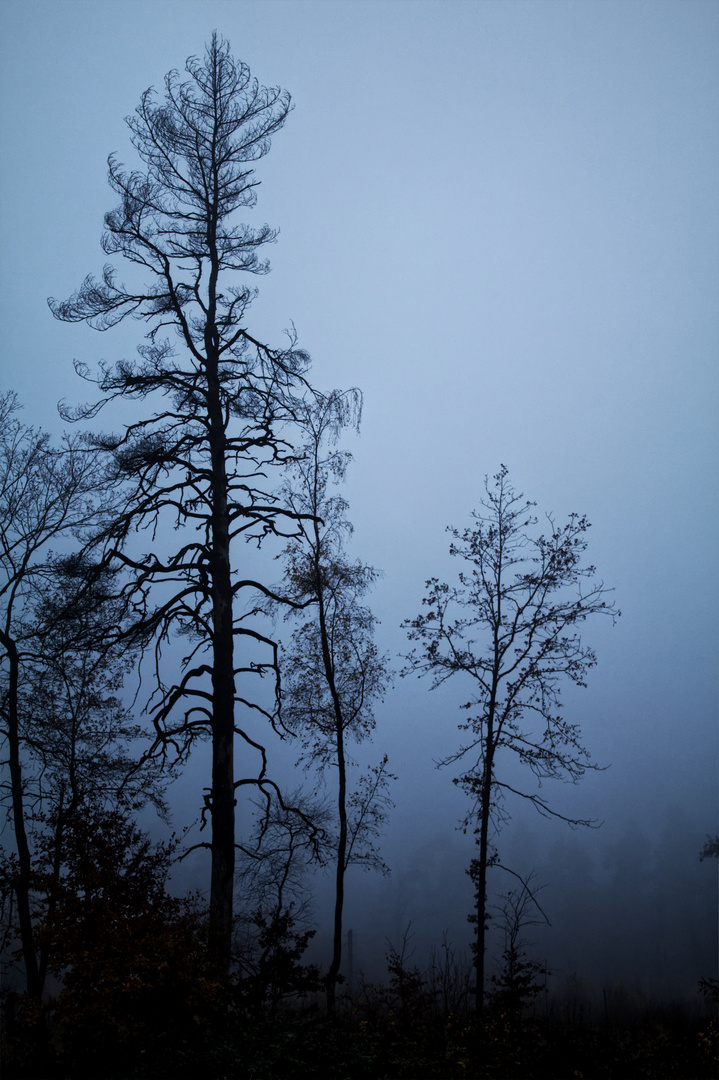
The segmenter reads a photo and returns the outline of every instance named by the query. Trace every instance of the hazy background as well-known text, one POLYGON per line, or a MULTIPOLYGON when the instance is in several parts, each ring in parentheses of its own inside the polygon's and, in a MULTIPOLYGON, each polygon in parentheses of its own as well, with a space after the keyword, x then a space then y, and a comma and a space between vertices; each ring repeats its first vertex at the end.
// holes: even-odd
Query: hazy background
MULTIPOLYGON (((605 821, 602 829, 577 833, 519 810, 501 843, 511 865, 524 874, 536 868, 553 928, 533 935, 560 984, 574 973, 588 985, 641 982, 647 993, 692 993, 699 975, 716 974, 716 865, 697 860, 706 833, 717 831, 717 789, 719 200, 719 7, 713 0, 405 0, 263 0, 5 0, 0 6, 0 225, 2 229, 2 385, 20 393, 27 421, 59 432, 56 402, 87 397, 71 363, 129 356, 142 335, 135 323, 104 336, 52 320, 45 297, 66 297, 104 261, 99 245, 103 215, 116 201, 105 180, 108 152, 133 163, 123 116, 218 29, 262 83, 287 87, 297 106, 258 171, 262 184, 253 218, 282 228, 250 326, 275 343, 291 320, 314 359, 315 386, 361 386, 366 409, 347 488, 358 556, 386 571, 374 597, 383 648, 395 655, 407 650, 400 622, 419 612, 425 578, 453 574, 444 525, 463 526, 481 498, 484 476, 506 463, 512 482, 545 511, 586 513, 592 523, 589 554, 624 613, 618 625, 587 626, 600 660, 586 691, 567 694, 567 716, 582 723, 586 745, 611 770, 548 792, 561 812, 605 821)), ((413 679, 399 682, 380 710, 373 759, 386 750, 399 780, 384 855, 394 871, 387 880, 351 874, 346 926, 354 929, 355 967, 374 974, 388 937, 396 944, 411 919, 417 963, 446 930, 460 948, 469 941, 471 839, 455 829, 465 801, 433 763, 457 746, 461 685, 435 695, 413 679)), ((178 789, 178 821, 194 817, 206 774, 198 764, 178 789)), ((320 890, 318 915, 327 923, 328 907, 320 890)))

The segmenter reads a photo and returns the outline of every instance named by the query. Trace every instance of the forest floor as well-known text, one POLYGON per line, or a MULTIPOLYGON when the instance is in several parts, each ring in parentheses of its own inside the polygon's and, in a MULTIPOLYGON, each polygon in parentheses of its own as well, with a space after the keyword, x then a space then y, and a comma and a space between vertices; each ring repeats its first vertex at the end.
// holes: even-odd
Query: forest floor
POLYGON ((346 1004, 340 1016, 330 1024, 317 1007, 304 1012, 282 1011, 271 1017, 224 1009, 221 1016, 196 1016, 179 1028, 169 1019, 165 1028, 155 1024, 126 1025, 101 1039, 59 1038, 51 1013, 44 1018, 44 1037, 30 1034, 35 1019, 19 1002, 5 1012, 3 1039, 3 1075, 6 1080, 198 1080, 356 1080, 455 1080, 637 1080, 644 1077, 664 1080, 715 1080, 717 1073, 717 1019, 679 1004, 658 1006, 633 1015, 607 1017, 595 1024, 546 1012, 544 1017, 517 1016, 499 1007, 489 1007, 480 1023, 471 1013, 431 1015, 420 1000, 388 1003, 385 997, 346 1004))

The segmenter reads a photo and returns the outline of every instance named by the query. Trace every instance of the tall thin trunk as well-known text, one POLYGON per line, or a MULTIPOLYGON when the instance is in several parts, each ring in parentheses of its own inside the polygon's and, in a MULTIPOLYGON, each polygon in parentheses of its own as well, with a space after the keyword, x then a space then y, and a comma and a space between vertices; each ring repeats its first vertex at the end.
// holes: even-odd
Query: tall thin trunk
POLYGON ((480 826, 479 855, 479 868, 476 903, 477 911, 476 976, 476 987, 475 996, 477 1013, 481 1016, 484 1006, 485 960, 486 946, 486 884, 488 853, 488 834, 490 815, 491 781, 492 772, 491 757, 489 753, 485 760, 485 773, 482 789, 482 802, 480 826))
POLYGON ((491 810, 494 753, 496 748, 497 736, 495 729, 497 699, 500 669, 500 660, 497 628, 495 626, 494 661, 492 683, 487 718, 487 728, 484 749, 484 769, 481 796, 479 871, 477 889, 477 934, 475 1002, 478 1015, 482 1014, 484 1007, 485 963, 486 947, 486 884, 489 846, 488 838, 491 810))
POLYGON ((227 500, 223 434, 212 431, 213 510, 211 546, 213 625, 212 704, 212 789, 211 793, 212 851, 209 946, 211 955, 220 973, 226 974, 230 968, 235 853, 234 766, 234 682, 233 627, 227 500))
POLYGON ((210 243, 212 270, 209 283, 209 307, 205 338, 207 365, 207 399, 211 469, 212 510, 210 546, 213 632, 212 693, 212 789, 211 793, 212 847, 209 931, 209 951, 219 975, 227 976, 230 968, 235 857, 234 728, 234 646, 226 442, 219 378, 219 336, 214 322, 217 257, 214 244, 210 243))
POLYGON ((346 764, 343 740, 343 733, 340 714, 340 721, 338 725, 337 760, 339 777, 338 792, 338 809, 340 827, 335 878, 335 898, 332 960, 328 974, 327 993, 327 1009, 329 1017, 334 1017, 336 1010, 336 985, 341 963, 342 953, 343 908, 344 898, 344 880, 346 865, 347 835, 346 788, 346 764))
POLYGON ((53 944, 54 924, 59 892, 60 879, 63 857, 63 843, 65 828, 65 822, 75 809, 75 799, 71 799, 71 804, 66 812, 64 805, 64 792, 61 792, 54 832, 51 881, 47 894, 47 905, 40 948, 39 978, 40 994, 44 991, 53 944))
POLYGON ((9 634, 0 630, 0 643, 5 648, 9 661, 9 680, 7 700, 7 730, 13 818, 13 825, 18 855, 19 872, 15 884, 23 959, 26 975, 26 988, 29 996, 39 998, 41 994, 41 984, 34 939, 30 900, 31 878, 31 858, 26 829, 20 751, 19 713, 18 704, 19 661, 16 644, 9 634))
POLYGON ((498 562, 496 581, 496 613, 493 629, 493 661, 492 680, 487 715, 487 727, 484 748, 484 770, 481 795, 480 840, 479 869, 477 891, 477 936, 475 1001, 477 1014, 482 1015, 484 1008, 485 961, 486 951, 486 884, 488 857, 488 837, 491 814, 491 804, 494 754, 499 733, 496 729, 496 711, 501 669, 500 629, 502 622, 501 584, 502 572, 502 542, 500 536, 500 558, 498 562))
MULTIPOLYGON (((314 568, 318 605, 318 617, 325 676, 332 701, 336 739, 338 775, 338 810, 340 829, 336 860, 335 881, 335 897, 332 958, 327 978, 327 1017, 334 1018, 336 1011, 336 986, 342 958, 342 937, 345 870, 348 832, 346 802, 346 762, 344 748, 344 722, 342 706, 336 684, 333 659, 330 646, 325 598, 320 557, 321 547, 317 514, 313 524, 315 538, 314 559, 314 568)), ((318 509, 317 498, 315 491, 315 513, 318 509)))
MULTIPOLYGON (((213 616, 212 715, 212 855, 209 928, 209 951, 219 974, 225 976, 230 972, 235 858, 234 718, 235 693, 234 674, 234 638, 225 424, 222 405, 219 373, 220 339, 216 321, 219 262, 217 243, 219 174, 213 146, 212 193, 208 203, 207 238, 209 265, 207 308, 204 337, 206 364, 212 504, 210 547, 213 616)), ((213 69, 213 80, 217 74, 216 65, 213 69)))

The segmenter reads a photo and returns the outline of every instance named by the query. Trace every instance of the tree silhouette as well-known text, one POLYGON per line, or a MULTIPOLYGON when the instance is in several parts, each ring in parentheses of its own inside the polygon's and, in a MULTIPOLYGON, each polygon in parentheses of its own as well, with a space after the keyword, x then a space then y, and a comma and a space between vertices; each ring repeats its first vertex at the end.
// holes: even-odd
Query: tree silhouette
POLYGON ((155 691, 149 706, 157 735, 152 753, 173 761, 185 761, 196 741, 211 737, 212 773, 205 800, 211 826, 210 951, 219 970, 226 971, 230 962, 235 854, 235 799, 239 785, 270 789, 265 751, 240 720, 240 708, 275 722, 275 702, 239 685, 244 676, 258 679, 277 671, 275 646, 249 614, 238 615, 240 593, 268 589, 237 570, 236 547, 239 540, 260 542, 268 535, 282 533, 292 516, 273 496, 267 473, 291 453, 285 428, 293 420, 309 360, 290 334, 288 348, 273 350, 250 335, 244 321, 255 292, 237 275, 266 273, 268 265, 257 252, 276 235, 267 225, 254 228, 236 221, 235 212, 255 206, 257 183, 252 164, 265 154, 291 108, 287 92, 260 87, 245 64, 232 59, 228 43, 213 34, 203 59, 188 58, 186 81, 174 70, 166 76, 163 103, 148 89, 127 126, 144 169, 126 171, 113 155, 109 160, 109 180, 121 204, 106 215, 102 246, 107 255, 120 256, 149 279, 136 287, 120 284, 114 267, 106 266, 99 281, 89 276, 68 302, 49 301, 56 318, 107 330, 129 315, 150 327, 137 361, 99 367, 100 400, 72 414, 88 418, 113 399, 153 400, 157 410, 127 425, 122 434, 97 437, 97 444, 113 453, 115 474, 130 484, 124 511, 107 533, 114 545, 114 557, 133 572, 132 598, 138 634, 155 636, 155 691), (179 677, 167 681, 161 670, 162 647, 175 632, 191 642, 179 677), (235 735, 256 758, 238 781, 234 772, 235 735), (174 551, 162 551, 163 523, 173 524, 179 539, 174 551), (155 542, 149 554, 130 541, 143 530, 155 542))
POLYGON ((305 446, 293 466, 292 477, 284 491, 287 502, 299 522, 298 534, 286 545, 285 560, 288 593, 296 605, 287 614, 296 624, 290 643, 283 655, 283 716, 285 725, 302 739, 307 764, 321 771, 336 770, 337 839, 333 840, 335 876, 333 952, 327 979, 327 1013, 334 1016, 336 985, 341 965, 345 876, 351 862, 384 869, 375 844, 389 801, 386 788, 392 778, 386 757, 363 776, 352 792, 348 782, 348 743, 368 738, 374 729, 373 704, 382 698, 390 681, 388 658, 379 654, 374 641, 375 617, 361 601, 378 576, 375 568, 347 559, 343 545, 353 529, 346 516, 347 502, 331 490, 332 483, 342 481, 351 456, 335 447, 342 427, 359 421, 360 399, 357 390, 343 394, 317 395, 304 417, 305 446))
POLYGON ((315 933, 309 923, 311 903, 305 880, 311 866, 322 860, 320 839, 327 815, 325 807, 316 799, 309 799, 300 789, 287 796, 288 807, 284 807, 275 799, 270 808, 259 802, 255 806, 255 829, 252 844, 243 844, 239 860, 239 874, 242 888, 243 908, 239 915, 235 941, 240 979, 238 986, 247 1006, 258 1017, 264 1010, 274 1017, 281 999, 319 989, 321 984, 319 969, 314 965, 303 965, 302 957, 315 933))
POLYGON ((548 514, 548 532, 537 532, 533 506, 512 488, 504 465, 491 483, 485 480, 486 497, 482 511, 473 513, 473 525, 460 532, 453 528, 450 554, 463 558, 470 568, 459 573, 459 586, 449 586, 434 578, 426 582, 425 611, 405 625, 410 639, 421 644, 408 656, 408 670, 431 677, 433 689, 457 675, 472 688, 472 697, 461 707, 471 713, 461 729, 470 733, 467 741, 444 761, 467 763, 456 780, 471 798, 465 826, 474 826, 479 851, 470 871, 476 887, 476 1004, 481 1011, 484 997, 484 976, 487 869, 499 861, 490 844, 490 825, 497 829, 507 818, 504 802, 506 793, 528 799, 539 813, 586 826, 588 820, 570 819, 552 809, 539 789, 545 779, 562 779, 577 783, 588 769, 598 769, 581 743, 579 727, 562 718, 561 687, 564 678, 581 687, 596 661, 594 652, 582 643, 579 627, 591 614, 620 614, 605 598, 608 590, 594 580, 595 567, 582 565, 589 522, 574 513, 562 527, 548 514), (539 788, 535 791, 518 790, 501 769, 511 755, 534 774, 539 788))
POLYGON ((541 888, 534 884, 534 873, 525 880, 521 880, 520 887, 509 890, 502 898, 498 910, 504 945, 499 970, 491 979, 493 989, 491 993, 494 1004, 507 1015, 510 1029, 515 1028, 525 1008, 531 1004, 537 996, 546 991, 546 978, 550 973, 543 964, 528 955, 531 942, 523 936, 524 928, 546 922, 546 917, 538 918, 543 913, 537 902, 536 895, 541 888))
POLYGON ((50 545, 63 543, 95 527, 106 512, 112 510, 113 496, 103 480, 100 453, 87 447, 81 437, 65 438, 59 447, 53 447, 47 435, 22 423, 16 415, 20 405, 12 392, 0 398, 0 631, 3 662, 0 690, 0 719, 8 781, 2 785, 2 796, 9 810, 17 852, 11 883, 16 903, 27 990, 31 997, 40 997, 43 980, 34 938, 31 895, 33 870, 28 821, 42 796, 41 780, 47 791, 49 759, 58 764, 50 741, 59 733, 55 721, 31 692, 34 678, 47 671, 52 649, 47 638, 48 626, 37 611, 48 580, 56 575, 57 559, 53 558, 50 545))
MULTIPOLYGON (((138 1044, 162 1057, 177 1054, 184 1041, 195 1039, 199 1016, 206 1023, 212 1010, 212 999, 221 991, 200 940, 201 911, 191 896, 183 899, 168 894, 167 881, 178 844, 175 838, 164 844, 153 844, 138 828, 128 807, 106 807, 84 799, 66 819, 66 856, 62 874, 52 880, 55 940, 51 968, 63 985, 51 1003, 53 1034, 61 1069, 72 1075, 107 1075, 108 1068, 131 1074, 138 1044)), ((46 870, 52 878, 53 849, 46 851, 46 870)))
POLYGON ((36 937, 41 992, 59 939, 54 924, 57 885, 67 863, 67 829, 87 800, 108 811, 138 809, 150 801, 164 817, 166 813, 161 775, 151 764, 139 771, 136 762, 147 733, 120 698, 125 680, 137 661, 137 651, 106 632, 107 625, 122 628, 126 615, 116 597, 114 575, 78 555, 51 558, 35 588, 36 596, 22 624, 19 708, 23 748, 23 788, 34 853, 33 864, 34 922, 40 928, 36 937), (49 868, 41 871, 38 864, 40 850, 49 868))

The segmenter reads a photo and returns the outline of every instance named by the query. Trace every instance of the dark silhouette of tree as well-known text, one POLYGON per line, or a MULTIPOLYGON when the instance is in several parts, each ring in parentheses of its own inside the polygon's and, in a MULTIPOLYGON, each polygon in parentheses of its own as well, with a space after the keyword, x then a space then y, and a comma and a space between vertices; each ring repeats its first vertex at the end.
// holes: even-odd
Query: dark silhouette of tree
POLYGON ((114 575, 78 555, 52 558, 35 586, 35 598, 23 623, 20 644, 21 674, 19 696, 23 750, 23 786, 33 850, 33 890, 40 988, 42 992, 57 939, 53 922, 58 883, 67 861, 66 829, 81 805, 89 799, 98 807, 136 809, 151 801, 163 817, 166 811, 157 768, 136 769, 141 744, 147 742, 147 733, 119 698, 127 675, 135 666, 138 652, 105 631, 109 625, 121 629, 126 615, 117 599, 114 575), (37 863, 41 849, 52 870, 40 873, 37 863))
POLYGON ((310 926, 311 900, 305 881, 311 865, 322 861, 320 832, 327 816, 325 806, 298 790, 287 796, 288 807, 273 799, 269 812, 264 802, 255 804, 255 828, 251 844, 243 843, 239 855, 239 876, 243 906, 239 914, 235 943, 238 962, 240 993, 249 1011, 258 1017, 264 1012, 274 1017, 281 1001, 288 996, 296 996, 321 987, 319 968, 302 963, 303 955, 316 931, 310 926))
POLYGON ((8 779, 1 790, 9 810, 17 853, 11 885, 15 901, 28 994, 39 998, 43 981, 33 930, 32 897, 32 851, 28 832, 29 820, 50 781, 49 761, 59 764, 54 741, 59 735, 57 710, 51 715, 31 691, 41 689, 37 680, 55 650, 47 638, 47 624, 39 625, 38 604, 49 575, 54 577, 56 563, 49 547, 80 534, 97 524, 104 511, 98 510, 98 499, 112 507, 111 494, 103 485, 98 452, 88 449, 81 438, 65 438, 59 447, 53 447, 47 435, 22 423, 16 415, 19 406, 15 394, 9 393, 0 398, 0 645, 3 656, 0 715, 8 779))
POLYGON ((582 565, 589 522, 574 513, 563 526, 547 515, 548 531, 538 532, 533 506, 512 488, 504 465, 491 483, 486 479, 483 511, 473 513, 474 525, 460 532, 453 528, 450 553, 465 560, 469 569, 460 573, 457 587, 429 579, 422 614, 405 623, 410 640, 420 643, 408 658, 410 671, 431 677, 433 689, 457 675, 472 688, 472 697, 461 707, 471 713, 461 729, 470 733, 467 741, 441 764, 468 763, 456 779, 472 801, 464 826, 474 825, 479 850, 470 872, 476 886, 476 1004, 481 1012, 484 998, 484 979, 487 869, 500 863, 490 844, 490 830, 506 822, 505 794, 516 795, 530 801, 541 815, 558 817, 575 825, 591 823, 584 819, 570 819, 551 809, 542 792, 516 789, 501 768, 512 755, 535 775, 539 789, 545 779, 559 779, 577 783, 588 769, 598 769, 583 746, 578 725, 568 723, 562 716, 561 687, 564 678, 579 686, 586 685, 586 673, 596 662, 594 652, 582 643, 578 627, 591 615, 601 613, 614 617, 619 614, 606 598, 608 590, 595 581, 595 567, 582 565))
POLYGON ((515 1029, 524 1011, 538 996, 546 991, 546 978, 550 973, 543 964, 531 958, 529 951, 531 943, 523 934, 528 926, 539 925, 547 921, 537 902, 536 895, 539 890, 534 884, 534 875, 530 874, 526 881, 521 881, 520 887, 509 890, 502 898, 498 908, 500 925, 504 940, 501 964, 497 973, 492 976, 492 1002, 507 1018, 510 1030, 515 1029))
POLYGON ((8 812, 17 851, 0 854, 0 870, 4 900, 3 934, 5 946, 18 935, 29 995, 38 999, 43 991, 56 938, 52 930, 55 887, 66 860, 65 828, 81 800, 91 797, 100 805, 115 806, 119 800, 136 807, 150 800, 164 809, 157 777, 147 770, 127 778, 137 761, 131 750, 144 733, 119 698, 124 678, 135 659, 135 652, 106 629, 123 627, 127 615, 116 596, 115 575, 82 554, 58 555, 49 546, 75 547, 111 512, 114 494, 104 485, 101 453, 88 447, 82 438, 66 439, 55 448, 47 436, 19 421, 15 395, 7 394, 0 402, 0 596, 3 602, 0 638, 3 650, 0 714, 8 771, 0 786, 0 802, 8 812), (51 856, 52 873, 39 872, 39 851, 51 856))
POLYGON ((284 806, 275 798, 268 809, 264 800, 254 802, 254 825, 249 838, 238 847, 238 879, 240 883, 244 918, 259 911, 271 917, 291 910, 294 917, 304 922, 310 911, 310 902, 306 880, 311 865, 324 862, 322 838, 329 816, 325 803, 299 789, 286 796, 284 806))
POLYGON ((345 556, 345 541, 353 529, 346 517, 347 501, 331 491, 331 484, 342 481, 351 456, 335 447, 342 427, 359 422, 360 398, 357 391, 317 396, 302 419, 307 442, 292 469, 292 476, 285 490, 287 503, 299 522, 298 534, 289 541, 284 558, 289 595, 296 605, 287 615, 297 624, 283 659, 283 717, 285 725, 302 739, 306 764, 321 771, 336 770, 337 837, 334 841, 335 893, 333 952, 327 979, 328 1015, 334 1015, 336 990, 342 955, 342 924, 346 870, 352 862, 383 869, 375 843, 389 804, 387 785, 394 778, 387 768, 387 756, 363 777, 352 793, 348 784, 348 743, 369 738, 375 727, 373 705, 382 698, 391 679, 387 656, 380 656, 374 641, 375 617, 362 601, 378 575, 375 569, 345 556))
POLYGON ((108 178, 121 203, 105 216, 104 252, 125 259, 146 281, 136 286, 121 284, 113 267, 106 265, 100 282, 89 276, 68 302, 49 301, 56 318, 107 330, 129 315, 150 327, 137 361, 102 366, 96 380, 103 397, 73 415, 89 418, 112 399, 153 400, 157 411, 128 425, 121 434, 98 437, 97 444, 113 453, 116 474, 131 486, 123 512, 107 534, 115 544, 114 556, 134 575, 131 596, 140 635, 155 635, 155 691, 149 706, 157 736, 152 752, 169 761, 185 761, 197 740, 212 739, 212 775, 205 801, 211 827, 210 951, 220 972, 230 963, 235 855, 235 800, 240 785, 270 790, 265 750, 240 721, 240 708, 276 723, 276 703, 240 685, 245 675, 258 679, 277 671, 275 645, 246 611, 238 616, 240 594, 267 588, 237 572, 235 549, 239 540, 261 542, 266 536, 282 532, 292 515, 273 498, 267 474, 291 453, 284 425, 293 420, 309 360, 290 334, 288 348, 273 350, 252 337, 244 322, 254 292, 239 275, 266 273, 268 265, 257 252, 276 235, 266 224, 256 228, 236 221, 236 211, 254 207, 258 182, 251 165, 269 151, 271 137, 283 126, 291 105, 287 92, 260 87, 245 65, 233 59, 228 44, 214 33, 203 59, 188 58, 186 81, 175 71, 166 76, 163 103, 148 89, 127 125, 143 169, 128 171, 111 155, 108 178), (167 681, 161 670, 162 647, 174 632, 191 642, 179 676, 167 681), (238 781, 235 777, 235 735, 257 760, 238 781), (179 540, 176 549, 162 553, 162 523, 173 523, 179 540), (131 541, 141 531, 155 542, 149 554, 131 541))
POLYGON ((176 838, 165 844, 153 844, 138 828, 128 807, 107 808, 83 799, 65 819, 65 862, 61 876, 53 877, 53 846, 45 852, 45 867, 53 892, 55 946, 50 967, 62 986, 50 1004, 58 1070, 65 1075, 127 1075, 133 1072, 139 1045, 161 1057, 178 1053, 183 1045, 196 1038, 197 1026, 211 1017, 220 990, 199 937, 203 913, 192 898, 177 898, 168 893, 167 880, 177 848, 176 838))
POLYGON ((38 777, 38 799, 46 807, 64 806, 69 814, 82 799, 90 797, 99 805, 112 806, 120 796, 130 805, 139 806, 150 800, 161 813, 165 813, 158 773, 147 768, 141 776, 136 769, 138 755, 131 752, 132 745, 148 737, 120 696, 127 676, 134 671, 140 650, 138 641, 122 641, 122 630, 128 626, 128 613, 118 596, 117 575, 80 553, 51 558, 37 583, 29 615, 24 621, 24 664, 21 694, 28 758, 34 760, 38 777))

